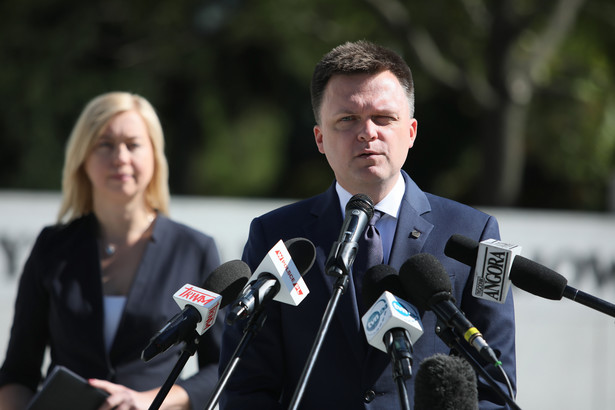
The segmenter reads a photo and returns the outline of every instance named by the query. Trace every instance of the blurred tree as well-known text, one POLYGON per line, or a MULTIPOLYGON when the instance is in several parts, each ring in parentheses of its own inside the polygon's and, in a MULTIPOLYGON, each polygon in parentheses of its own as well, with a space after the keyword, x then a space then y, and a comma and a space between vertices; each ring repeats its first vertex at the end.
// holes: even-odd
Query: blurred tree
POLYGON ((427 3, 396 0, 285 0, 243 1, 239 0, 131 1, 24 0, 0 3, 0 93, 3 97, 0 113, 0 186, 6 188, 59 189, 64 143, 81 108, 94 95, 116 89, 134 91, 147 97, 159 111, 166 134, 172 194, 304 197, 320 191, 331 183, 332 174, 313 143, 309 85, 313 66, 324 53, 344 41, 366 38, 391 47, 403 54, 416 76, 419 138, 405 167, 425 190, 477 205, 500 205, 605 210, 607 185, 615 167, 615 113, 613 64, 615 7, 609 0, 560 0, 547 7, 537 0, 433 0, 427 3))
POLYGON ((397 0, 365 0, 401 39, 405 39, 425 72, 435 81, 453 89, 472 103, 476 112, 476 129, 481 135, 481 145, 478 167, 479 177, 474 178, 477 189, 474 201, 486 205, 514 205, 519 203, 526 160, 525 140, 528 133, 527 127, 534 97, 541 85, 546 86, 545 71, 550 70, 563 42, 571 33, 584 0, 560 0, 551 4, 551 9, 537 14, 538 3, 529 1, 471 1, 449 2, 446 8, 442 1, 439 8, 434 2, 422 5, 423 9, 406 6, 397 0))

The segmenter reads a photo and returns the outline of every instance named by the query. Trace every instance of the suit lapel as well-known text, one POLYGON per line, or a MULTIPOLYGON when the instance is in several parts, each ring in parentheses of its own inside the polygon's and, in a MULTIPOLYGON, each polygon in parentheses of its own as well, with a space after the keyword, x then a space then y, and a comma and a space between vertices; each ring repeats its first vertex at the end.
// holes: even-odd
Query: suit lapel
POLYGON ((144 250, 128 293, 120 322, 113 342, 110 351, 110 356, 113 363, 131 352, 134 347, 134 332, 130 329, 134 324, 134 320, 140 316, 143 311, 143 301, 151 300, 151 281, 155 278, 160 277, 158 273, 164 264, 165 256, 167 255, 163 241, 166 239, 169 225, 167 220, 164 216, 159 215, 154 224, 152 235, 147 244, 144 250))
POLYGON ((424 219, 422 215, 431 211, 431 208, 426 196, 408 176, 405 172, 401 171, 406 184, 405 194, 401 204, 395 233, 389 260, 389 265, 398 270, 407 259, 416 254, 421 252, 428 238, 434 227, 432 223, 424 219))

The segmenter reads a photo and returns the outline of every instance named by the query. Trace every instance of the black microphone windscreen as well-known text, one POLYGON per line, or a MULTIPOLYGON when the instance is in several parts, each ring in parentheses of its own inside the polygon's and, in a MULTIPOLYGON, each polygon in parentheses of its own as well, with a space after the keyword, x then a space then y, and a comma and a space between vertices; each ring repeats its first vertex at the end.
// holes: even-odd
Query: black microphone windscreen
POLYGON ((414 410, 478 410, 478 394, 476 374, 468 362, 463 358, 441 354, 437 354, 423 360, 418 370, 414 381, 415 385, 414 410))
MULTIPOLYGON (((556 300, 562 299, 567 283, 566 278, 554 271, 542 265, 518 255, 514 257, 509 277, 511 282, 517 287, 523 290, 533 294, 547 299, 556 300)), ((448 256, 469 266, 475 267, 478 253, 479 243, 476 241, 462 235, 456 234, 450 237, 445 247, 444 253, 448 256)))
POLYGON ((567 279, 563 276, 542 265, 520 256, 516 256, 513 263, 510 275, 510 279, 513 284, 519 288, 535 295, 552 300, 561 300, 567 285, 567 279))
POLYGON ((299 237, 287 240, 284 244, 301 275, 304 276, 312 267, 316 257, 316 250, 314 244, 308 239, 299 237))
POLYGON ((364 194, 356 194, 350 199, 345 208, 345 212, 354 209, 358 209, 364 211, 368 216, 368 220, 372 218, 374 211, 374 204, 372 200, 368 195, 364 194))
POLYGON ((436 301, 431 298, 446 299, 451 299, 450 295, 452 287, 448 274, 439 260, 433 255, 426 253, 419 253, 409 258, 401 267, 399 277, 404 290, 408 296, 407 300, 422 310, 430 310, 430 305, 436 301))
POLYGON ((396 270, 388 265, 381 264, 370 267, 364 274, 362 283, 363 301, 364 306, 368 307, 374 304, 378 298, 384 291, 388 291, 394 295, 404 299, 405 292, 404 292, 396 270))
POLYGON ((220 305, 220 309, 224 307, 237 298, 251 275, 250 267, 244 262, 240 260, 231 260, 221 265, 210 274, 205 281, 202 288, 223 296, 220 305))
POLYGON ((478 252, 479 243, 471 238, 458 234, 455 234, 450 237, 445 246, 444 254, 464 264, 472 267, 475 266, 478 252))

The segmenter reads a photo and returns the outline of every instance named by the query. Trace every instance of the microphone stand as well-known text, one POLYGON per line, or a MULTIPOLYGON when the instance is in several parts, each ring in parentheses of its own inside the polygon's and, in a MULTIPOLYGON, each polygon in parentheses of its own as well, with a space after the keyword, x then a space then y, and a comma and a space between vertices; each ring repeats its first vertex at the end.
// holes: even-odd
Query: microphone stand
POLYGON ((334 313, 341 297, 348 285, 350 270, 358 249, 358 243, 340 239, 333 244, 325 265, 325 272, 329 275, 337 278, 333 287, 332 294, 322 318, 320 326, 309 356, 289 406, 289 410, 297 410, 302 397, 305 391, 307 381, 313 369, 318 354, 322 346, 325 336, 332 321, 334 313))
POLYGON ((346 274, 339 277, 334 284, 332 296, 328 304, 322 319, 321 324, 307 361, 289 407, 289 410, 296 410, 303 395, 306 387, 307 381, 313 369, 316 358, 322 346, 324 338, 332 321, 333 315, 337 306, 341 296, 344 292, 349 282, 349 276, 346 274))
POLYGON ((223 373, 218 381, 214 390, 206 406, 206 410, 213 410, 218 402, 219 398, 231 375, 240 361, 241 356, 251 341, 261 329, 267 317, 267 313, 262 309, 256 311, 250 318, 246 326, 242 337, 223 373))
POLYGON ((197 350, 200 339, 199 335, 195 330, 187 341, 177 362, 166 380, 159 390, 157 394, 149 408, 149 410, 155 410, 159 409, 170 390, 179 376, 183 368, 189 359, 197 350))
POLYGON ((494 379, 474 357, 466 350, 460 342, 458 336, 454 333, 452 329, 447 326, 442 322, 439 319, 436 326, 436 332, 439 336, 450 348, 455 350, 464 356, 464 357, 472 366, 489 384, 498 395, 506 401, 506 403, 516 410, 521 410, 512 397, 504 393, 494 379))
MULTIPOLYGON (((411 367, 412 361, 411 356, 412 346, 405 343, 407 341, 396 339, 392 332, 390 331, 385 334, 385 344, 392 363, 393 377, 396 383, 401 407, 402 410, 410 410, 411 408, 407 392, 405 381, 411 378, 412 374, 411 367)), ((410 339, 406 330, 404 332, 408 341, 410 339)))

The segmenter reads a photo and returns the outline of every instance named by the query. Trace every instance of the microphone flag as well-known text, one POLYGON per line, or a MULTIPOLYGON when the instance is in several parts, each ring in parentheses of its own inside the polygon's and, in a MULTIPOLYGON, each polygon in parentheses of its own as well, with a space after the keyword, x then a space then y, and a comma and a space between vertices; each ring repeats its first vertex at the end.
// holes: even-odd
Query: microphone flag
POLYGON ((248 285, 256 281, 263 272, 266 272, 276 276, 281 286, 286 291, 279 291, 272 299, 293 306, 298 306, 309 293, 309 291, 301 274, 291 256, 283 241, 279 240, 276 244, 267 254, 264 258, 248 281, 248 285))
POLYGON ((497 302, 502 304, 505 303, 508 292, 511 282, 509 277, 515 256, 521 253, 522 247, 518 245, 509 244, 493 239, 487 239, 479 243, 472 291, 472 295, 477 298, 497 302))
POLYGON ((201 320, 197 324, 195 329, 200 336, 212 326, 215 322, 222 298, 219 294, 206 290, 190 284, 186 284, 174 294, 173 298, 182 310, 188 305, 192 306, 197 309, 201 316, 201 320))
POLYGON ((368 343, 383 352, 387 353, 387 349, 383 339, 386 332, 392 329, 399 328, 407 330, 410 335, 410 340, 414 343, 423 333, 423 329, 418 310, 408 302, 394 295, 388 291, 384 291, 378 299, 362 317, 362 322, 368 343))

